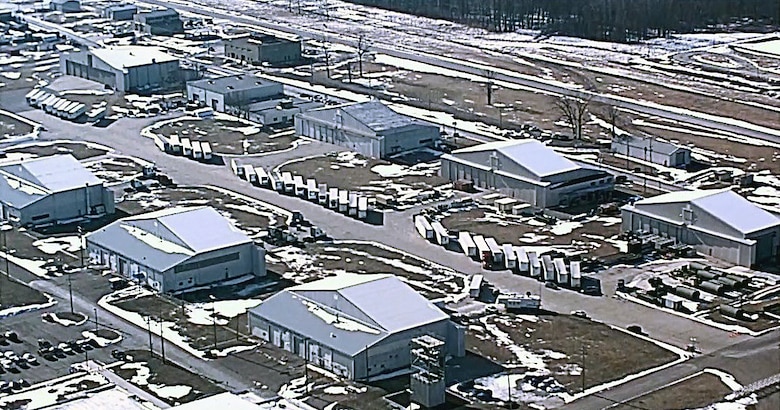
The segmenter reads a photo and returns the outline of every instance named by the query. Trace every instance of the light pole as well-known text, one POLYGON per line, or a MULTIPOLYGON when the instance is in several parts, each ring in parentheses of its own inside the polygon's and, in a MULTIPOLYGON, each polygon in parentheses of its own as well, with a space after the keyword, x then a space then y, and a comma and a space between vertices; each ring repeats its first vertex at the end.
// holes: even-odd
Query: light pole
POLYGON ((94 311, 95 321, 95 329, 96 333, 99 329, 98 314, 97 308, 94 308, 93 311, 94 311))
POLYGON ((216 299, 213 295, 209 295, 209 297, 212 302, 212 314, 213 334, 213 338, 214 348, 216 351, 217 347, 217 331, 216 310, 216 299))

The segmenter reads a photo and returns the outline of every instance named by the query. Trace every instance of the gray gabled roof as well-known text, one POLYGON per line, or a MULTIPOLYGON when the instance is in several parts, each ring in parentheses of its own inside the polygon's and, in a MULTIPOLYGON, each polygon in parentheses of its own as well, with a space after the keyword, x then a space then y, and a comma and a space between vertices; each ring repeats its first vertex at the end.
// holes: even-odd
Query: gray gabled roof
POLYGON ((646 149, 650 152, 661 153, 659 154, 670 155, 677 151, 682 150, 690 151, 690 149, 671 142, 652 137, 639 137, 627 135, 623 135, 613 139, 613 145, 616 145, 625 147, 627 142, 631 148, 646 149))
POLYGON ((458 159, 462 156, 474 153, 481 153, 485 155, 485 160, 483 166, 489 166, 489 154, 499 153, 510 161, 527 170, 539 178, 580 169, 581 167, 549 147, 536 140, 528 139, 524 140, 513 140, 492 142, 456 150, 443 157, 458 159))
POLYGON ((87 235, 87 241, 122 255, 132 260, 146 265, 158 271, 163 272, 198 254, 252 242, 252 240, 211 207, 177 207, 124 218, 87 235))
POLYGON ((709 214, 726 225, 745 235, 776 226, 780 225, 780 219, 736 193, 729 188, 724 189, 683 191, 667 193, 635 202, 633 206, 626 206, 627 209, 635 208, 642 209, 651 205, 666 205, 677 204, 681 207, 690 204, 709 214))
POLYGON ((355 355, 392 334, 448 319, 447 315, 429 301, 393 275, 383 274, 354 274, 346 273, 289 288, 278 293, 252 309, 252 313, 265 319, 348 355, 355 355))
POLYGON ((369 102, 349 104, 340 107, 340 109, 375 132, 380 132, 405 127, 411 125, 424 125, 423 123, 413 118, 397 113, 379 101, 369 101, 369 102))
POLYGON ((22 208, 50 194, 72 190, 88 186, 103 185, 101 181, 70 154, 28 159, 0 165, 0 200, 11 205, 16 208, 22 208))

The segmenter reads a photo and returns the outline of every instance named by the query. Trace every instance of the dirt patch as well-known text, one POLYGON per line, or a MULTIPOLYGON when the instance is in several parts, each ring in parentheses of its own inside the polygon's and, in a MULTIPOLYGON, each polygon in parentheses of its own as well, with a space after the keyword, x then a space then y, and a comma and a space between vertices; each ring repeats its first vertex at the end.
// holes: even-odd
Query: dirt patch
POLYGON ((40 145, 31 145, 18 148, 7 149, 6 153, 19 153, 30 154, 38 157, 42 157, 61 154, 70 154, 78 160, 83 160, 89 158, 101 156, 107 154, 107 150, 98 148, 91 144, 65 142, 61 143, 40 145))
POLYGON ((113 157, 89 163, 85 165, 91 172, 106 183, 110 185, 128 181, 140 175, 142 171, 142 167, 135 161, 131 159, 122 157, 113 157))
POLYGON ((30 134, 33 130, 33 126, 10 116, 0 113, 0 139, 20 136, 30 134))
POLYGON ((300 283, 308 282, 341 272, 347 272, 363 274, 389 273, 403 278, 405 282, 424 296, 430 299, 439 299, 450 295, 454 296, 464 293, 465 278, 451 270, 436 266, 422 259, 371 244, 355 242, 339 242, 331 244, 313 244, 301 249, 291 247, 278 249, 267 256, 269 269, 281 273, 284 278, 300 283))
POLYGON ((689 379, 633 400, 624 405, 620 405, 614 408, 624 410, 640 408, 678 410, 696 408, 703 408, 721 399, 732 391, 717 376, 707 373, 703 373, 689 379))
POLYGON ((467 345, 470 350, 484 354, 498 362, 516 367, 537 369, 539 365, 525 358, 519 358, 515 350, 518 346, 542 360, 545 371, 570 392, 580 392, 583 386, 589 388, 676 360, 677 355, 649 342, 612 328, 604 324, 568 315, 530 317, 504 313, 475 319, 466 319, 468 339, 472 342, 467 345))
POLYGON ((611 255, 618 253, 617 248, 606 240, 621 233, 619 218, 599 217, 586 218, 582 223, 563 222, 559 225, 548 224, 532 217, 510 216, 496 212, 494 208, 480 207, 456 212, 447 212, 441 220, 442 225, 451 232, 462 231, 494 238, 500 244, 508 243, 520 246, 544 246, 567 247, 569 251, 580 252, 585 252, 589 255, 599 257, 611 255))
POLYGON ((125 365, 111 368, 117 375, 159 398, 169 404, 186 403, 208 396, 226 391, 212 382, 169 361, 164 362, 156 355, 152 355, 146 350, 135 350, 126 352, 132 359, 132 364, 145 366, 149 371, 149 377, 145 379, 145 383, 139 381, 145 378, 136 376, 141 372, 134 368, 130 368, 125 365), (192 389, 186 394, 180 397, 167 396, 160 392, 167 386, 187 386, 192 389), (150 389, 150 384, 157 387, 150 389))
POLYGON ((291 162, 281 167, 280 171, 302 176, 306 179, 313 178, 319 183, 325 183, 330 187, 358 191, 371 198, 377 198, 379 207, 404 207, 418 204, 428 196, 450 196, 448 181, 438 175, 439 163, 423 163, 411 166, 403 166, 380 160, 367 158, 353 152, 343 152, 291 162))
POLYGON ((286 220, 286 216, 267 209, 253 202, 230 196, 208 188, 179 186, 174 188, 159 188, 153 189, 149 192, 139 192, 125 195, 121 201, 117 204, 117 208, 132 215, 154 211, 175 206, 211 206, 230 219, 251 237, 256 238, 262 236, 269 226, 275 225, 286 220))
POLYGON ((186 119, 168 123, 152 131, 168 138, 172 135, 177 135, 181 138, 188 138, 192 140, 207 141, 211 144, 213 152, 223 154, 257 154, 283 150, 290 148, 297 139, 294 130, 287 130, 277 131, 264 127, 260 124, 251 124, 233 120, 218 118, 211 118, 202 120, 186 119))
POLYGON ((780 326, 780 320, 760 313, 757 321, 752 321, 738 320, 723 316, 719 311, 715 311, 705 317, 714 322, 729 325, 737 325, 748 329, 752 331, 759 332, 774 328, 780 326))
POLYGON ((3 267, 3 272, 0 276, 0 310, 4 310, 10 308, 32 305, 45 304, 50 300, 42 293, 31 288, 25 284, 7 276, 3 267))

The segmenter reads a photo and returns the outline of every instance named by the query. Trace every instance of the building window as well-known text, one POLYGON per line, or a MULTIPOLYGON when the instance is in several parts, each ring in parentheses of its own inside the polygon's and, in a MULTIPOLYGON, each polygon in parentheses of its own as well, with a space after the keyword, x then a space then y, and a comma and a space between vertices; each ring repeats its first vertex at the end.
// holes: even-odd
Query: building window
POLYGON ((50 214, 42 214, 38 215, 31 217, 31 220, 36 221, 46 219, 50 217, 50 214))
POLYGON ((175 267, 174 270, 175 273, 179 273, 192 270, 204 268, 208 267, 237 260, 239 260, 240 254, 238 252, 229 254, 216 257, 194 262, 181 264, 175 267))

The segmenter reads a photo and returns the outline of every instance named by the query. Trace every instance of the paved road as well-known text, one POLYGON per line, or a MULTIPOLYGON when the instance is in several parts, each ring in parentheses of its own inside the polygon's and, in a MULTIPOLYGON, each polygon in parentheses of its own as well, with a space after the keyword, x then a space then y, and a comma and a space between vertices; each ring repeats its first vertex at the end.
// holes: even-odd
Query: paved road
MULTIPOLYGON (((567 410, 599 410, 613 407, 624 408, 616 404, 630 401, 662 387, 672 382, 694 374, 706 368, 713 368, 723 370, 735 376, 736 380, 744 385, 757 380, 776 374, 780 369, 780 332, 774 332, 760 337, 747 339, 737 344, 709 354, 700 356, 680 364, 648 375, 598 394, 585 397, 561 408, 567 410)), ((775 409, 780 408, 780 394, 775 394, 761 401, 759 409, 775 409)))
MULTIPOLYGON (((557 82, 473 62, 427 53, 421 50, 402 47, 397 37, 392 44, 381 38, 372 38, 371 51, 440 67, 481 77, 487 82, 487 75, 491 75, 494 82, 505 82, 549 93, 587 99, 625 109, 717 130, 780 143, 780 130, 760 126, 741 119, 725 118, 685 108, 675 107, 609 94, 599 94, 580 89, 574 85, 557 82)), ((250 17, 245 14, 232 13, 211 8, 208 12, 208 17, 225 19, 252 26, 257 26, 290 33, 309 38, 320 38, 327 37, 328 41, 356 47, 358 40, 355 36, 329 31, 325 25, 314 28, 275 23, 266 18, 262 19, 250 17)), ((162 0, 143 0, 147 3, 164 6, 191 13, 203 15, 204 11, 202 6, 162 0)))
MULTIPOLYGON (((372 226, 330 211, 312 203, 252 186, 247 182, 234 177, 227 166, 204 165, 181 157, 169 156, 157 150, 152 141, 139 136, 140 129, 157 120, 153 119, 121 119, 104 129, 65 122, 36 110, 21 113, 26 117, 44 124, 48 131, 43 132, 42 137, 48 139, 75 139, 101 143, 114 148, 121 154, 136 156, 156 163, 162 171, 172 176, 177 183, 185 185, 210 185, 222 187, 291 210, 299 210, 310 220, 334 238, 373 241, 378 239, 385 244, 451 268, 464 274, 482 273, 499 288, 510 291, 536 291, 539 287, 538 281, 504 272, 483 271, 480 265, 461 254, 449 252, 422 239, 413 228, 412 211, 386 213, 384 226, 372 226)), ((704 352, 713 351, 737 342, 743 337, 729 338, 726 332, 692 321, 663 313, 643 306, 609 298, 594 298, 567 291, 551 291, 543 289, 544 305, 553 310, 564 312, 584 308, 592 317, 620 327, 637 324, 652 330, 652 336, 683 348, 691 337, 697 337, 704 352)), ((340 149, 317 141, 301 146, 301 151, 285 152, 278 156, 271 155, 253 159, 262 161, 263 166, 273 166, 302 154, 314 154, 340 149)), ((614 281, 605 281, 605 289, 610 292, 614 281)))

